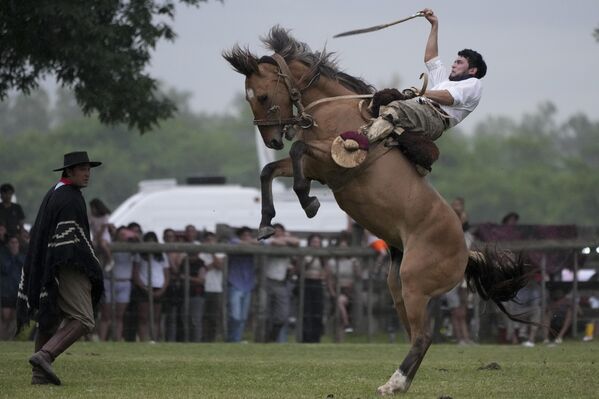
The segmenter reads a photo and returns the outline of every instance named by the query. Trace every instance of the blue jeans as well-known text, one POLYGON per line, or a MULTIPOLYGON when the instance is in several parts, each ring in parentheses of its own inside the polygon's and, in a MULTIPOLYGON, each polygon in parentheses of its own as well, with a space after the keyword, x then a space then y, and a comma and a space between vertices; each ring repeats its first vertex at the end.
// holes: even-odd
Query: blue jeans
POLYGON ((228 302, 227 306, 228 314, 228 333, 227 342, 240 342, 245 326, 245 322, 249 314, 251 299, 251 292, 242 291, 229 284, 228 287, 228 302))

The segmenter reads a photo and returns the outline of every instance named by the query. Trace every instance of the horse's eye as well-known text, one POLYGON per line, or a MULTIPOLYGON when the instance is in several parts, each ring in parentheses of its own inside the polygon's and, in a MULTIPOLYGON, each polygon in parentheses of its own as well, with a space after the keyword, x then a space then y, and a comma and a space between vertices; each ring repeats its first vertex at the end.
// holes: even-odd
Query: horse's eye
POLYGON ((268 99, 268 95, 264 94, 265 95, 259 95, 257 98, 258 102, 262 104, 266 103, 266 102, 268 99))

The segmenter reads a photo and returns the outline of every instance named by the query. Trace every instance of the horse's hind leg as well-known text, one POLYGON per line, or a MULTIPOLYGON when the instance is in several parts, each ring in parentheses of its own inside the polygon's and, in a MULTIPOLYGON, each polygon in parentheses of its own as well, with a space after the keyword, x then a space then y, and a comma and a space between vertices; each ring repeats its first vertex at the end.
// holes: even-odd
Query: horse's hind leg
POLYGON ((409 281, 405 281, 402 292, 407 317, 411 332, 411 349, 399 367, 385 384, 378 388, 378 394, 385 395, 393 394, 397 392, 407 392, 426 353, 432 342, 432 339, 428 331, 427 314, 427 307, 430 297, 410 286, 409 281))
POLYGON ((300 140, 296 140, 292 145, 290 149, 290 155, 292 163, 294 180, 293 184, 293 188, 308 218, 312 218, 317 214, 320 204, 317 198, 313 196, 309 197, 310 187, 310 181, 305 176, 302 165, 302 158, 308 149, 308 145, 304 142, 300 140))
POLYGON ((276 177, 282 176, 289 177, 292 175, 292 170, 291 159, 288 157, 265 165, 260 175, 262 204, 261 212, 262 216, 258 233, 258 239, 266 239, 274 234, 274 229, 270 224, 276 213, 274 206, 272 192, 272 180, 276 177))
POLYGON ((394 247, 390 247, 391 257, 391 263, 387 279, 387 284, 393 300, 396 311, 405 329, 409 339, 411 339, 411 330, 409 325, 402 293, 402 288, 399 271, 402 258, 402 251, 394 247))

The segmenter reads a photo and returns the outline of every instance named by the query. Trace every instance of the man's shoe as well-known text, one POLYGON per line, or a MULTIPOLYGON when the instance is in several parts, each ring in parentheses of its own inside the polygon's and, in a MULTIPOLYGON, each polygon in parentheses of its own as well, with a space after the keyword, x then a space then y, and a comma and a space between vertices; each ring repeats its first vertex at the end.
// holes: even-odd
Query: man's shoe
MULTIPOLYGON (((61 382, 57 375, 54 372, 52 366, 52 359, 49 353, 42 350, 40 350, 33 355, 29 360, 29 363, 35 368, 42 372, 43 374, 49 382, 55 385, 61 385, 61 382)), ((32 379, 32 385, 33 383, 33 377, 32 379)))
POLYGON ((61 385, 61 381, 52 369, 52 362, 61 354, 82 336, 87 332, 83 324, 77 320, 70 320, 60 329, 43 345, 42 349, 38 350, 29 360, 30 364, 35 367, 39 367, 49 381, 56 385, 61 385))
POLYGON ((37 367, 33 367, 32 371, 32 375, 31 384, 34 385, 44 385, 51 384, 50 380, 48 380, 45 374, 41 369, 37 367))
POLYGON ((365 133, 370 143, 372 143, 382 139, 389 135, 395 128, 394 124, 382 116, 373 121, 370 125, 365 128, 365 133))

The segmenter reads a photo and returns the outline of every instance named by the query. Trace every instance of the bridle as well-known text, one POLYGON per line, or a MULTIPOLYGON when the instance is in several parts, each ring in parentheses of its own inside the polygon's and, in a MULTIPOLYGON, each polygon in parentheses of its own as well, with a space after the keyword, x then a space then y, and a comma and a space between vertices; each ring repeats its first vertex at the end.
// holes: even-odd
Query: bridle
MULTIPOLYGON (((305 112, 305 109, 301 101, 302 97, 302 91, 298 87, 288 65, 284 59, 280 54, 274 53, 271 58, 276 62, 279 69, 279 77, 283 79, 289 95, 289 97, 297 111, 291 118, 282 118, 278 117, 275 119, 270 118, 262 119, 254 119, 253 123, 257 126, 282 126, 286 134, 292 126, 297 126, 303 129, 307 129, 315 125, 313 117, 309 114, 305 112)), ((267 112, 269 114, 276 113, 280 116, 280 110, 278 105, 272 105, 267 112)), ((304 90, 309 87, 308 85, 304 90)))
MULTIPOLYGON (((282 126, 282 130, 286 138, 290 139, 294 136, 290 132, 291 128, 296 127, 303 129, 308 129, 317 125, 313 116, 307 112, 309 110, 322 103, 340 99, 372 98, 372 94, 360 95, 349 95, 330 97, 317 100, 304 107, 302 103, 302 92, 309 88, 314 81, 318 78, 318 74, 315 74, 303 89, 299 89, 298 85, 294 78, 286 61, 280 54, 276 53, 270 57, 276 62, 279 69, 279 77, 283 79, 291 101, 297 111, 291 118, 276 118, 254 119, 253 124, 257 126, 282 126)), ((280 117, 280 109, 278 105, 272 105, 266 113, 271 114, 277 113, 280 117)))

